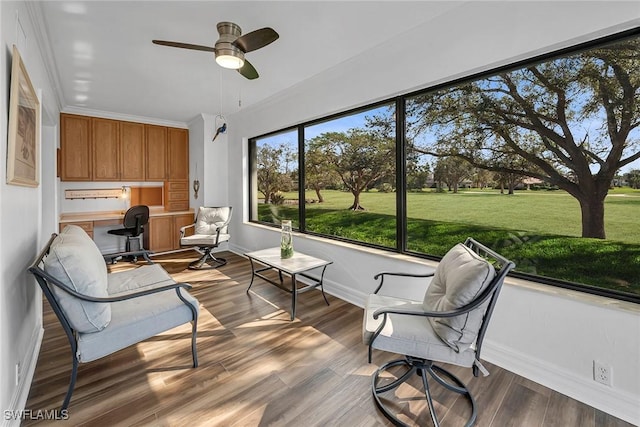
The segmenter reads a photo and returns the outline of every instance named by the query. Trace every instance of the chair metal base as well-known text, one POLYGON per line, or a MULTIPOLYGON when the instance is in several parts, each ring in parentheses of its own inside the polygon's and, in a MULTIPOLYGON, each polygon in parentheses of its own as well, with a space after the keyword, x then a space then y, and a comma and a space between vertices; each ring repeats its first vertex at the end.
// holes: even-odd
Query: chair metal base
POLYGON ((476 404, 470 392, 464 383, 454 375, 439 366, 434 365, 432 361, 406 356, 406 358, 389 362, 379 368, 374 374, 372 378, 372 392, 376 405, 386 418, 390 420, 395 426, 408 426, 398 419, 382 402, 379 395, 395 389, 405 382, 415 373, 421 377, 425 395, 429 408, 434 427, 439 427, 439 423, 432 399, 428 381, 427 372, 438 383, 449 390, 462 395, 468 400, 471 406, 472 412, 470 417, 464 427, 472 426, 475 422, 477 418, 476 404), (380 374, 389 369, 397 366, 405 366, 408 370, 396 379, 387 384, 379 385, 380 374))
POLYGON ((201 258, 189 264, 188 268, 193 270, 210 269, 221 267, 227 264, 226 259, 222 258, 218 258, 214 256, 211 252, 212 248, 205 248, 201 258))

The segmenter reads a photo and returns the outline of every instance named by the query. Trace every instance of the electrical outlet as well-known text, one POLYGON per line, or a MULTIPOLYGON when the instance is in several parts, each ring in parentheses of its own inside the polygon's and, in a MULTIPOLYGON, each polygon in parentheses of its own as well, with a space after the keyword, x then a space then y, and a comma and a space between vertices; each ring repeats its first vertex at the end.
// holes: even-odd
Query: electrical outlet
POLYGON ((15 368, 15 385, 18 386, 20 382, 21 368, 20 363, 16 363, 15 368))
POLYGON ((593 362, 593 370, 594 380, 599 383, 609 386, 613 385, 612 384, 612 370, 611 366, 602 363, 595 360, 593 362))

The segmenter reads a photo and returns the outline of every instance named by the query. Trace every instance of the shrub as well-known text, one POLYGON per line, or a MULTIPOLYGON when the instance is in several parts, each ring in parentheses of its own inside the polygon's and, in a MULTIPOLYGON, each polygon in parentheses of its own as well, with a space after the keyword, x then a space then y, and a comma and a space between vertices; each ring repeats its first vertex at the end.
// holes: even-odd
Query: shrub
POLYGON ((273 194, 271 198, 271 203, 276 205, 280 205, 284 204, 285 198, 281 193, 275 193, 277 194, 273 194))
POLYGON ((383 183, 378 186, 378 191, 382 193, 389 193, 393 192, 393 188, 391 184, 389 183, 383 183))

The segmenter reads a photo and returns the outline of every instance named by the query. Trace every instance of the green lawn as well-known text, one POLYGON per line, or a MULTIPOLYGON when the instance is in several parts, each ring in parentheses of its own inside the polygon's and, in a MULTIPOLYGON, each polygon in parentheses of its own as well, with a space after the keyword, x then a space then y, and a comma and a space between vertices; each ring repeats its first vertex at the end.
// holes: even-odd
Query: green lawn
MULTIPOLYGON (((580 238, 580 214, 577 201, 562 191, 517 191, 515 195, 502 195, 496 190, 469 190, 458 193, 415 192, 407 194, 408 225, 408 249, 441 256, 454 244, 470 235, 516 261, 518 271, 632 293, 640 295, 640 190, 616 189, 610 192, 605 204, 606 240, 580 238)), ((367 211, 353 212, 345 210, 353 200, 351 193, 327 190, 323 192, 325 203, 307 203, 307 230, 395 248, 395 193, 366 192, 361 195, 361 203, 367 211)), ((297 205, 274 206, 261 204, 259 212, 262 221, 273 222, 275 217, 297 219, 297 205)), ((307 200, 316 199, 316 192, 306 192, 307 200)), ((286 199, 297 199, 297 193, 286 193, 286 199)))

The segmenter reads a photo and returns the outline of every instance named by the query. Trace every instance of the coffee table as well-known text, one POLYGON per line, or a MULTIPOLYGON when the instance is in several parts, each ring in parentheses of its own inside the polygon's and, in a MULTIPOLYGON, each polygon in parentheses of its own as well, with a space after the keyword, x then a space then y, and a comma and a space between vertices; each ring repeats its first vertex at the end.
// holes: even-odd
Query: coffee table
POLYGON ((245 253, 251 262, 252 274, 251 281, 246 291, 248 293, 253 283, 256 276, 292 294, 291 315, 291 320, 295 319, 297 294, 309 291, 319 286, 323 296, 327 305, 330 305, 323 290, 323 280, 326 267, 332 263, 332 261, 323 260, 296 251, 291 258, 283 259, 280 256, 280 248, 277 247, 245 253), (278 271, 279 279, 279 283, 260 273, 272 269, 278 271), (311 283, 298 289, 296 277, 299 275, 309 279, 311 283), (322 267, 322 271, 319 279, 306 273, 310 270, 314 269, 322 267), (283 273, 291 277, 291 289, 287 289, 284 284, 283 273), (256 268, 256 262, 265 266, 261 268, 256 268))

